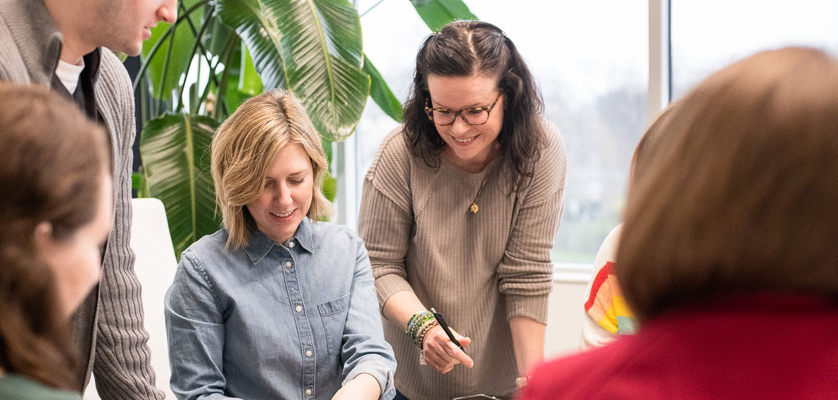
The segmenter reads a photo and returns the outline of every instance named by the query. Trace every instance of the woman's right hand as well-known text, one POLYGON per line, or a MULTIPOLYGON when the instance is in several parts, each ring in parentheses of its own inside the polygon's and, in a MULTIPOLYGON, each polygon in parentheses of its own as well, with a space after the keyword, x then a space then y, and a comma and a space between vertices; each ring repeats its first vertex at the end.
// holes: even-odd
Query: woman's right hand
MULTIPOLYGON (((474 364, 473 360, 451 341, 441 327, 437 325, 434 327, 425 335, 423 345, 423 356, 425 363, 433 367, 439 372, 443 374, 450 372, 456 364, 462 364, 468 368, 472 368, 474 364)), ((451 329, 452 333, 460 344, 465 348, 471 343, 471 339, 463 336, 451 329)))

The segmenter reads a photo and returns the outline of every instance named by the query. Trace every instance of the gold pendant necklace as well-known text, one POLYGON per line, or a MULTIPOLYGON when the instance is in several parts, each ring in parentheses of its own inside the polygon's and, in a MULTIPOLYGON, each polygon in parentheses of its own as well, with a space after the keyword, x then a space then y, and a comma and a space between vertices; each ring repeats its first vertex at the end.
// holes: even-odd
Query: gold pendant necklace
POLYGON ((480 196, 485 185, 487 179, 490 174, 488 172, 484 177, 481 182, 481 184, 475 197, 472 203, 469 208, 469 212, 473 213, 471 214, 476 214, 479 210, 479 205, 478 207, 477 201, 480 196))

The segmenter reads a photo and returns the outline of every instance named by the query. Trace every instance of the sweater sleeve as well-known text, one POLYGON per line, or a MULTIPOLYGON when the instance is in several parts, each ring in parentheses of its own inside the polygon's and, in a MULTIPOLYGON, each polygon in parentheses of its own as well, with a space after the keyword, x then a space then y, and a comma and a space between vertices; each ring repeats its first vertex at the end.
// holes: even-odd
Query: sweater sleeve
POLYGON ((380 308, 395 293, 412 289, 406 279, 405 260, 409 244, 409 237, 413 222, 413 214, 409 183, 409 159, 401 133, 397 131, 389 135, 384 141, 365 178, 359 217, 359 234, 366 244, 368 250, 380 308))
POLYGON ((550 257, 554 239, 562 212, 566 169, 566 162, 564 146, 558 130, 551 124, 545 122, 547 145, 542 151, 540 158, 536 164, 533 179, 520 196, 517 212, 503 258, 497 270, 499 292, 505 296, 507 318, 520 317, 527 317, 543 323, 547 320, 548 295, 552 289, 552 263, 550 257))
POLYGON ((147 344, 149 336, 145 330, 140 283, 134 270, 135 255, 130 247, 130 230, 132 217, 131 196, 132 149, 135 132, 134 119, 134 106, 130 83, 124 68, 109 50, 102 48, 102 64, 97 85, 110 85, 97 92, 97 100, 104 109, 117 110, 118 117, 113 122, 119 131, 113 133, 115 151, 114 158, 115 221, 113 230, 109 238, 103 265, 103 273, 99 288, 99 300, 93 371, 96 378, 97 391, 103 400, 130 399, 164 399, 164 394, 155 387, 155 376, 150 364, 150 350, 147 344))

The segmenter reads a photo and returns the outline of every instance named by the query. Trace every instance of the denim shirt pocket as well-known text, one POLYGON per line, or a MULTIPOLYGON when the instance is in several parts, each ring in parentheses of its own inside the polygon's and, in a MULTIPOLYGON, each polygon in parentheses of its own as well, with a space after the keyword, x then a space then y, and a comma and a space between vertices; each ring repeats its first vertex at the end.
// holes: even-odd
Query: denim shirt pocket
POLYGON ((318 305, 317 307, 326 337, 327 345, 327 350, 329 355, 340 355, 342 338, 348 310, 349 294, 346 294, 338 298, 318 305))

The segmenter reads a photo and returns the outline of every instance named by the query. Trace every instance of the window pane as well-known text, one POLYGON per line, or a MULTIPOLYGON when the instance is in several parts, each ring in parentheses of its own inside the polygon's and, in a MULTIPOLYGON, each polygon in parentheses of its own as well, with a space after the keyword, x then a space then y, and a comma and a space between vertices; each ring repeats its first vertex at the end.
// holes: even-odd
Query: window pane
MULTIPOLYGON (((568 171, 564 213, 553 253, 554 261, 591 263, 601 241, 618 222, 624 199, 629 162, 636 143, 645 127, 648 68, 648 0, 537 1, 465 0, 475 15, 500 27, 514 42, 530 67, 544 95, 546 117, 556 125, 563 134, 567 151, 568 171)), ((429 32, 408 1, 385 1, 362 18, 366 51, 402 102, 406 99, 419 46, 429 32)), ((358 129, 356 145, 358 180, 357 194, 360 198, 362 179, 383 137, 398 125, 387 117, 371 102, 358 129)), ((358 9, 362 12, 376 1, 358 1, 358 9)))
POLYGON ((693 86, 708 75, 728 64, 758 51, 792 45, 811 46, 834 52, 838 49, 838 2, 831 0, 705 0, 701 1, 685 0, 671 0, 671 24, 672 86, 673 100, 681 97, 693 86))

